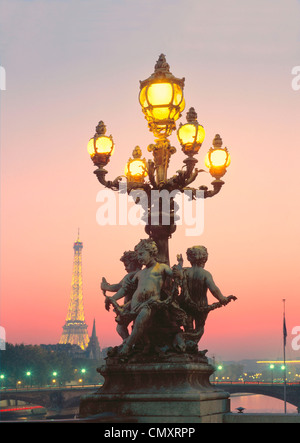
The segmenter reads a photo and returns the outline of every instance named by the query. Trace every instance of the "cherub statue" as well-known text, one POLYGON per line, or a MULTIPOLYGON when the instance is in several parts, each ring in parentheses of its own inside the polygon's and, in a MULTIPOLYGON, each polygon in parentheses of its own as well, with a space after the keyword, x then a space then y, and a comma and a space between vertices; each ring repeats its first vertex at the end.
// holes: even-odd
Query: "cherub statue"
MULTIPOLYGON (((117 315, 116 319, 118 326, 117 330, 123 339, 121 347, 115 349, 111 355, 118 355, 123 357, 130 354, 132 350, 142 349, 145 354, 151 349, 159 353, 174 352, 184 352, 195 353, 199 352, 197 345, 204 332, 205 323, 209 311, 226 304, 237 297, 230 296, 226 298, 215 284, 210 273, 203 269, 208 256, 205 246, 195 246, 187 250, 187 257, 191 264, 190 268, 182 268, 183 262, 181 254, 177 256, 178 264, 171 269, 167 264, 157 262, 158 247, 151 238, 141 241, 134 247, 135 259, 139 264, 120 283, 120 288, 113 297, 106 297, 106 307, 112 304, 117 315), (218 302, 208 306, 207 294, 208 288, 218 302), (117 301, 122 298, 126 299, 124 305, 120 306, 117 301), (132 333, 128 334, 128 325, 132 322, 132 333)), ((108 285, 105 280, 101 286, 103 290, 116 289, 116 286, 108 285)))
POLYGON ((189 268, 182 268, 182 260, 179 266, 173 266, 173 272, 177 280, 179 279, 181 288, 181 293, 179 297, 179 303, 181 308, 185 310, 188 316, 185 328, 185 332, 183 335, 186 340, 191 340, 198 344, 204 332, 204 327, 209 311, 225 305, 237 298, 233 296, 225 297, 215 283, 212 276, 208 271, 204 269, 205 264, 208 258, 208 253, 206 247, 202 246, 194 246, 187 249, 187 257, 191 265, 189 268), (209 290, 218 302, 208 306, 207 290, 209 290))
POLYGON ((126 270, 128 274, 124 276, 120 282, 116 284, 109 284, 104 277, 102 279, 101 288, 105 297, 105 308, 109 311, 111 303, 113 305, 117 314, 116 320, 118 324, 116 329, 118 333, 124 341, 129 335, 128 326, 131 320, 123 315, 121 319, 120 315, 119 306, 116 301, 124 298, 124 303, 122 309, 123 312, 130 309, 130 301, 133 293, 132 289, 132 279, 136 272, 140 270, 142 266, 137 259, 137 255, 135 251, 125 251, 123 255, 120 259, 124 264, 126 270), (115 292, 115 293, 112 297, 106 296, 106 291, 115 292))
POLYGON ((131 291, 132 295, 127 303, 120 307, 116 301, 117 297, 109 298, 117 315, 116 321, 121 324, 133 322, 132 332, 125 339, 118 353, 123 356, 128 354, 137 343, 142 344, 144 351, 150 347, 157 348, 168 343, 172 345, 173 341, 179 348, 181 343, 180 327, 186 315, 182 309, 173 302, 173 297, 168 293, 168 289, 166 283, 168 278, 172 279, 173 271, 167 264, 157 262, 156 258, 158 253, 158 249, 156 243, 150 239, 146 239, 139 242, 135 249, 139 263, 143 268, 135 273, 130 282, 123 285, 119 292, 123 296, 131 291))
POLYGON ((172 277, 172 269, 165 264, 156 262, 156 258, 158 251, 156 243, 150 239, 146 239, 139 242, 135 249, 139 263, 146 267, 136 272, 131 281, 137 285, 130 302, 130 312, 134 321, 133 328, 131 334, 124 343, 120 354, 125 354, 129 352, 132 347, 139 339, 144 337, 146 331, 150 326, 154 311, 158 304, 163 303, 162 296, 162 290, 167 277, 172 277))

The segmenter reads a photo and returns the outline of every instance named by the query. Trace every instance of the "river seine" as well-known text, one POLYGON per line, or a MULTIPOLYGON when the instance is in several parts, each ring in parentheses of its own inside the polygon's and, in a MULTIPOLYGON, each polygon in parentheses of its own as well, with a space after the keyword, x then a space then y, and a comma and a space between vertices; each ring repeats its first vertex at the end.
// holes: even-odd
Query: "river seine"
MULTIPOLYGON (((235 409, 241 407, 245 408, 244 413, 284 413, 284 401, 267 396, 255 394, 246 394, 242 395, 238 394, 232 394, 230 398, 231 400, 231 412, 239 412, 235 409)), ((291 404, 287 403, 287 413, 297 413, 297 408, 291 404)))

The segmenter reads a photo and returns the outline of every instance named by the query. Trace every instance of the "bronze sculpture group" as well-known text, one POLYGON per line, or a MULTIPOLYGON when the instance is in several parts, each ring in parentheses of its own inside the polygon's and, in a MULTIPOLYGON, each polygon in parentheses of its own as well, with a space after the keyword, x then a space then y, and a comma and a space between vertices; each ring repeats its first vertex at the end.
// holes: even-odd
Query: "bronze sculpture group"
POLYGON ((198 354, 198 344, 204 332, 205 323, 209 312, 214 309, 226 305, 237 298, 231 295, 225 298, 209 273, 204 267, 208 257, 207 249, 203 246, 194 246, 187 249, 187 258, 190 263, 191 267, 183 267, 183 260, 181 255, 177 256, 178 264, 171 268, 166 264, 158 262, 156 258, 158 251, 157 245, 151 238, 141 240, 135 247, 133 251, 127 251, 121 258, 128 274, 117 284, 109 285, 105 278, 102 279, 101 288, 105 296, 105 306, 108 311, 111 304, 116 315, 117 331, 123 340, 122 345, 110 351, 110 355, 127 358, 135 354, 165 355, 169 352, 198 354), (208 289, 218 301, 209 306, 207 295, 208 289), (113 296, 107 296, 106 291, 116 292, 113 296), (132 322, 131 333, 127 330, 132 322), (123 298, 123 304, 118 303, 123 298))

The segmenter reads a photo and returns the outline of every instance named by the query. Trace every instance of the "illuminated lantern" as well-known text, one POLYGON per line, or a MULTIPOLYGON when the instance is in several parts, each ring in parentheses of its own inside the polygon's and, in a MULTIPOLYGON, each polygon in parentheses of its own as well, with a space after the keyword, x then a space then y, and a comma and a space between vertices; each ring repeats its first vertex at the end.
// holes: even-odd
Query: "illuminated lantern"
POLYGON ((205 158, 205 164, 209 169, 210 174, 216 179, 220 179, 226 172, 226 168, 230 165, 231 161, 230 155, 226 147, 222 149, 222 139, 218 133, 213 140, 213 147, 210 148, 205 158))
POLYGON ((141 150, 137 145, 133 151, 132 156, 127 163, 125 170, 125 175, 127 178, 128 182, 144 183, 144 179, 147 175, 147 164, 145 159, 141 159, 142 154, 141 150))
POLYGON ((106 131, 106 127, 102 120, 100 121, 96 128, 96 132, 94 136, 90 139, 88 144, 87 149, 93 161, 96 166, 103 166, 107 165, 114 150, 114 143, 111 135, 107 136, 105 135, 106 131))
POLYGON ((148 122, 149 128, 158 138, 164 138, 169 136, 176 127, 174 122, 181 116, 181 112, 184 110, 185 104, 183 95, 184 79, 175 78, 169 70, 169 66, 163 54, 161 54, 155 66, 155 72, 147 79, 140 82, 140 92, 139 99, 144 115, 148 122))
POLYGON ((197 154, 202 144, 205 137, 205 131, 202 125, 199 124, 197 120, 197 114, 194 108, 190 108, 188 112, 186 117, 188 122, 184 125, 180 124, 177 134, 178 139, 182 147, 183 152, 187 155, 190 156, 197 154))

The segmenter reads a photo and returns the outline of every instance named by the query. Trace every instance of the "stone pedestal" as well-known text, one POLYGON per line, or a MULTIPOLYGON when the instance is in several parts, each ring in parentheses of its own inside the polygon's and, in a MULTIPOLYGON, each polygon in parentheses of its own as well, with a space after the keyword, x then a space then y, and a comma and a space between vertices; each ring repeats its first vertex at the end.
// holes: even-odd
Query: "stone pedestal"
POLYGON ((214 370, 212 366, 208 364, 205 358, 192 358, 188 355, 173 356, 169 361, 120 362, 108 359, 107 364, 97 370, 105 377, 105 384, 94 394, 85 396, 81 398, 79 414, 82 418, 104 413, 113 413, 119 418, 130 418, 142 423, 194 423, 223 422, 223 414, 230 412, 230 405, 229 394, 211 385, 209 379, 214 370))

